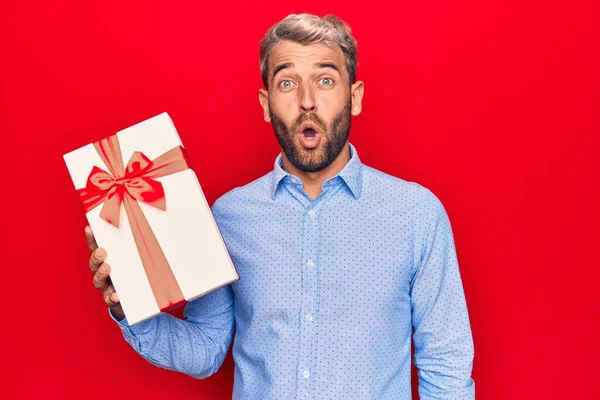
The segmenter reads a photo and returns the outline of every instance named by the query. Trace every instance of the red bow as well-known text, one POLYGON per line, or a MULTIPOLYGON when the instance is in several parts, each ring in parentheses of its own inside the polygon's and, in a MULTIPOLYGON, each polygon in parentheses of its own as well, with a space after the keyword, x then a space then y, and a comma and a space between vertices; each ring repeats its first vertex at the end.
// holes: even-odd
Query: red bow
POLYGON ((142 152, 134 152, 125 170, 124 176, 116 177, 95 165, 88 177, 86 188, 78 190, 87 213, 101 203, 105 203, 100 213, 100 217, 118 228, 121 205, 126 194, 135 199, 146 203, 162 210, 166 210, 166 203, 162 183, 143 175, 154 165, 142 152))
POLYGON ((160 177, 184 170, 189 168, 189 163, 184 149, 180 146, 174 148, 152 161, 141 152, 137 151, 133 153, 125 169, 123 169, 122 158, 117 137, 115 135, 93 144, 111 172, 107 172, 95 165, 88 177, 87 183, 85 188, 77 190, 85 209, 86 213, 103 203, 100 217, 118 228, 121 205, 126 195, 162 210, 166 210, 166 203, 164 191, 162 184, 153 178, 160 177))

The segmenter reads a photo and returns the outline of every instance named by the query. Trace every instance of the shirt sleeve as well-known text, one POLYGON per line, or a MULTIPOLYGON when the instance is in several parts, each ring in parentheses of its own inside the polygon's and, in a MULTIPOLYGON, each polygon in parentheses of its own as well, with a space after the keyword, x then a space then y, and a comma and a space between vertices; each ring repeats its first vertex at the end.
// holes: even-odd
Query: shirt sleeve
POLYGON ((183 315, 183 320, 168 313, 162 313, 150 319, 131 326, 125 318, 119 322, 109 309, 109 315, 117 324, 120 328, 126 341, 132 346, 135 351, 152 364, 158 367, 183 373, 199 379, 207 378, 216 372, 222 364, 226 356, 231 343, 235 326, 233 307, 233 295, 231 285, 227 285, 192 301, 186 304, 183 315))
POLYGON ((423 215, 427 224, 420 261, 411 284, 411 298, 412 320, 414 331, 413 336, 415 347, 414 364, 418 368, 419 394, 422 400, 442 399, 447 400, 475 398, 475 383, 471 377, 474 354, 473 340, 462 282, 458 264, 452 230, 446 211, 437 197, 430 192, 428 203, 423 215))

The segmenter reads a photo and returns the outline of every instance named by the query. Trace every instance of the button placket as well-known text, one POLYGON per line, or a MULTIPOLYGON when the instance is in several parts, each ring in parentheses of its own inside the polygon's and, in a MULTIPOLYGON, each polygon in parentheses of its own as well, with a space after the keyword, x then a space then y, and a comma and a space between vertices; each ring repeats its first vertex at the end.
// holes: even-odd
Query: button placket
POLYGON ((314 382, 312 370, 316 364, 316 345, 318 320, 317 309, 317 276, 315 269, 320 238, 319 229, 319 209, 322 205, 324 196, 305 211, 305 215, 303 223, 304 233, 302 270, 302 301, 300 335, 299 364, 298 364, 300 380, 298 384, 297 399, 311 398, 311 393, 314 388, 314 382))

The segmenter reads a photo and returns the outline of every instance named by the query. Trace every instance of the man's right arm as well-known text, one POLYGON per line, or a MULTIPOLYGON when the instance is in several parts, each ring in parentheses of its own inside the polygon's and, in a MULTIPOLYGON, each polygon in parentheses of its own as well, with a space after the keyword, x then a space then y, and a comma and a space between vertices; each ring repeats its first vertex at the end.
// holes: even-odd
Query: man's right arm
POLYGON ((233 306, 233 292, 230 284, 185 304, 183 320, 167 313, 160 314, 150 319, 131 326, 126 319, 117 294, 110 280, 110 265, 105 262, 106 251, 98 247, 90 228, 86 226, 86 238, 91 252, 89 263, 90 270, 94 275, 93 284, 102 294, 104 301, 109 308, 109 314, 119 325, 126 340, 138 354, 154 365, 163 368, 183 373, 199 379, 205 378, 215 373, 221 366, 231 343, 235 324, 233 306))
POLYGON ((233 308, 233 297, 231 285, 227 285, 186 304, 184 311, 184 319, 180 319, 167 313, 163 313, 143 322, 130 326, 125 318, 119 321, 109 308, 109 314, 117 323, 121 329, 125 340, 132 346, 135 351, 152 364, 158 367, 180 372, 199 379, 208 377, 215 373, 221 366, 226 356, 231 343, 235 326, 233 308))

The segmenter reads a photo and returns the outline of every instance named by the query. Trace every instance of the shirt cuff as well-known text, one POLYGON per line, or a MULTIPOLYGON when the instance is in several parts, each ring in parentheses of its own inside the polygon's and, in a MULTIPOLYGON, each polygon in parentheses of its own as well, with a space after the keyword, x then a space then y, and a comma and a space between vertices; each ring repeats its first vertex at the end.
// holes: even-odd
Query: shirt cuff
POLYGON ((108 311, 111 318, 116 322, 119 327, 125 334, 132 335, 129 324, 126 317, 119 321, 110 308, 108 308, 108 311))

